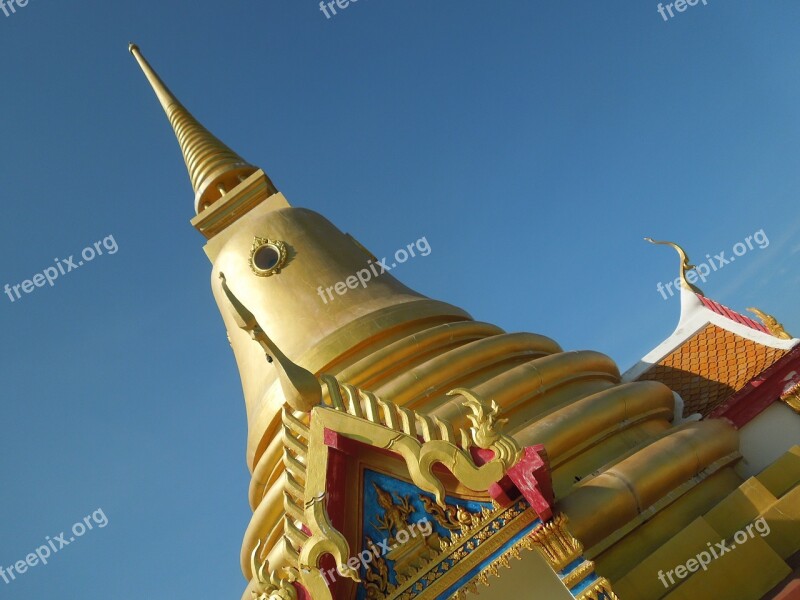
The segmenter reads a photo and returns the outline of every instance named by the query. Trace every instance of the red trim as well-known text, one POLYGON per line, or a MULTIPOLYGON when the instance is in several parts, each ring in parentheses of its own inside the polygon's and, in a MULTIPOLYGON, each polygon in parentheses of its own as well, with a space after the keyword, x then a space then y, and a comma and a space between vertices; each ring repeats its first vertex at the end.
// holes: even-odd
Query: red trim
MULTIPOLYGON (((328 452, 328 464, 326 482, 326 505, 328 514, 331 520, 332 525, 339 531, 344 524, 345 518, 346 467, 347 457, 346 451, 331 447, 328 452)), ((312 464, 307 468, 313 468, 312 464)))
MULTIPOLYGON (((542 520, 550 520, 553 514, 554 496, 548 458, 544 445, 535 445, 523 448, 523 455, 519 462, 513 466, 501 480, 492 484, 487 492, 502 506, 508 506, 522 494, 542 520)), ((335 528, 341 530, 345 517, 345 463, 348 455, 355 455, 367 445, 332 430, 325 428, 323 436, 324 442, 331 450, 326 484, 328 513, 335 528)), ((481 466, 495 457, 493 451, 470 446, 470 453, 476 465, 481 466)), ((397 455, 382 449, 369 447, 369 450, 379 453, 397 455)))
POLYGON ((544 446, 540 444, 524 448, 523 458, 509 470, 507 476, 522 494, 539 516, 542 521, 549 521, 553 516, 554 496, 548 458, 544 446))
MULTIPOLYGON (((524 448, 522 457, 501 480, 492 484, 489 489, 490 495, 503 506, 507 506, 522 495, 543 521, 550 520, 553 515, 554 501, 551 476, 546 452, 542 444, 524 448)), ((398 457, 397 453, 373 447, 325 427, 322 441, 329 447, 329 454, 326 483, 326 508, 334 529, 343 531, 346 518, 346 497, 350 491, 347 486, 347 463, 351 456, 357 457, 366 449, 370 452, 398 457)), ((346 597, 353 583, 338 575, 330 585, 333 598, 346 597)), ((471 447, 470 452, 476 465, 481 466, 494 457, 493 451, 471 447)), ((329 553, 320 558, 321 568, 326 571, 335 567, 335 561, 329 553)), ((300 600, 311 600, 303 586, 296 584, 300 600)), ((310 470, 315 465, 307 465, 310 470)))
POLYGON ((303 586, 298 582, 293 582, 292 584, 296 590, 297 596, 297 600, 313 600, 311 596, 304 586, 303 586))
POLYGON ((800 600, 800 578, 796 578, 788 583, 774 598, 776 600, 800 600))
POLYGON ((787 376, 793 371, 800 371, 800 345, 798 345, 753 379, 743 388, 729 398, 708 415, 707 418, 725 418, 732 422, 735 427, 741 428, 756 417, 775 401, 779 400, 787 384, 787 376))
MULTIPOLYGON (((542 444, 524 448, 521 460, 509 470, 507 474, 499 481, 491 485, 488 491, 493 498, 502 506, 508 506, 522 494, 542 520, 546 521, 552 518, 554 501, 554 497, 548 457, 542 444)), ((491 450, 485 450, 471 446, 470 450, 476 465, 480 466, 493 458, 494 454, 491 450)))
POLYGON ((703 304, 710 310, 733 321, 744 325, 752 329, 769 334, 768 329, 762 324, 752 319, 734 311, 717 302, 698 293, 697 296, 703 304))

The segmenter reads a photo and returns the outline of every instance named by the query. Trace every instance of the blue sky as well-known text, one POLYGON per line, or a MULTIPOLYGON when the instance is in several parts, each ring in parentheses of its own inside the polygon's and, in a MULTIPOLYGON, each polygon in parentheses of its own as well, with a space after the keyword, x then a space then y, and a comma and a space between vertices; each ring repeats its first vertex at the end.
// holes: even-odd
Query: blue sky
POLYGON ((100 507, 110 520, 9 584, 0 581, 0 598, 38 600, 53 594, 90 599, 238 598, 245 586, 237 563, 241 540, 248 521, 245 416, 238 375, 212 295, 202 237, 189 225, 193 198, 174 136, 126 45, 132 39, 194 115, 243 156, 266 170, 291 203, 321 212, 381 257, 424 236, 433 251, 398 268, 393 274, 422 293, 451 302, 510 331, 533 331, 552 336, 567 349, 600 349, 626 368, 668 335, 678 320, 678 300, 663 300, 655 286, 677 276, 677 259, 670 249, 645 244, 643 236, 680 241, 695 260, 726 250, 762 228, 770 246, 751 250, 700 285, 707 295, 739 311, 754 305, 779 317, 790 332, 800 331, 797 291, 800 280, 800 158, 800 38, 796 34, 800 3, 708 0, 664 23, 650 0, 595 2, 361 0, 327 20, 314 0, 117 2, 32 0, 7 18, 0 13, 0 187, 2 194, 0 285, 16 284, 111 234, 119 247, 13 302, 0 294, 3 346, 0 364, 0 566, 8 567, 100 507))

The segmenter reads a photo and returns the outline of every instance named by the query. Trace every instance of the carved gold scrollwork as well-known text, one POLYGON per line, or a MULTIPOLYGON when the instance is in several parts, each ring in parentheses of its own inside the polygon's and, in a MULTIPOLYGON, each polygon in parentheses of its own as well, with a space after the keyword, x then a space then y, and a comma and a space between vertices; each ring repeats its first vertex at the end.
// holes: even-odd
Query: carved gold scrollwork
POLYGON ((378 517, 377 529, 384 531, 390 536, 394 535, 398 532, 406 529, 409 524, 408 519, 414 510, 410 503, 410 496, 401 497, 395 493, 394 500, 391 493, 383 490, 377 484, 373 483, 373 486, 376 491, 378 499, 378 505, 384 510, 384 514, 378 517))
POLYGON ((554 570, 559 571, 582 554, 583 548, 579 541, 570 534, 566 527, 566 517, 562 514, 557 514, 552 521, 546 523, 531 534, 534 546, 539 550, 554 570))
MULTIPOLYGON (((301 550, 299 559, 302 582, 316 600, 330 598, 330 593, 317 569, 322 554, 332 553, 337 566, 358 582, 358 575, 343 564, 349 554, 349 547, 344 537, 332 527, 324 508, 325 468, 327 461, 327 448, 323 440, 326 430, 399 454, 404 460, 412 482, 423 491, 433 495, 438 505, 446 510, 444 485, 433 472, 434 465, 440 464, 447 468, 461 484, 475 491, 485 491, 502 478, 521 456, 521 450, 514 440, 500 432, 503 423, 496 403, 488 403, 472 391, 461 388, 452 391, 451 395, 463 394, 472 413, 473 427, 469 436, 464 433, 460 436, 461 446, 451 426, 436 418, 418 414, 378 398, 372 394, 349 386, 341 387, 335 378, 322 375, 321 380, 328 389, 329 406, 318 406, 313 409, 310 420, 308 462, 320 467, 307 473, 306 495, 315 494, 316 503, 306 503, 304 518, 312 534, 301 550), (493 451, 495 457, 480 466, 475 464, 464 441, 471 438, 476 445, 493 451), (342 395, 343 388, 348 398, 347 403, 342 395)), ((391 529, 399 522, 399 515, 395 515, 383 524, 391 529)), ((395 560, 410 568, 415 568, 410 558, 405 556, 395 560)))
POLYGON ((465 398, 464 404, 472 413, 467 415, 473 426, 470 430, 474 444, 480 448, 492 450, 495 454, 494 458, 504 464, 508 468, 520 459, 522 450, 514 439, 501 433, 503 426, 509 419, 499 418, 500 408, 495 400, 487 401, 473 391, 463 388, 455 388, 447 393, 448 396, 460 395, 465 398))
POLYGON ((427 513, 432 516, 440 526, 451 531, 457 531, 470 526, 474 523, 475 515, 473 515, 459 506, 448 505, 441 507, 424 494, 420 494, 419 497, 427 513))
POLYGON ((268 562, 264 560, 258 565, 258 557, 261 544, 261 540, 259 540, 251 555, 251 566, 256 582, 256 590, 252 591, 253 600, 297 600, 297 594, 292 582, 297 580, 297 569, 289 568, 284 569, 284 577, 280 577, 279 572, 271 572, 267 577, 266 572, 269 568, 268 562))
POLYGON ((579 600, 619 600, 618 596, 613 591, 609 582, 605 578, 601 578, 581 593, 578 597, 579 600))
MULTIPOLYGON (((406 581, 417 571, 420 565, 434 557, 439 551, 439 539, 437 534, 431 530, 429 539, 419 534, 421 530, 402 540, 398 537, 401 532, 413 531, 414 525, 411 520, 414 509, 408 496, 403 497, 384 490, 373 481, 373 486, 378 496, 378 504, 383 510, 383 514, 378 517, 377 529, 387 532, 387 536, 377 547, 371 538, 366 538, 366 547, 371 553, 371 561, 366 564, 365 585, 368 600, 377 600, 391 595, 397 586, 389 583, 390 570, 399 584, 406 581), (379 548, 392 548, 385 556, 379 548), (386 558, 392 561, 392 567, 387 563, 386 558)), ((436 508, 441 509, 427 497, 420 495, 436 508)))
MULTIPOLYGON (((375 553, 371 561, 367 566, 364 585, 366 592, 367 600, 381 600, 390 592, 389 573, 389 567, 384 557, 375 553)), ((374 547, 374 541, 367 537, 367 547, 374 547)))

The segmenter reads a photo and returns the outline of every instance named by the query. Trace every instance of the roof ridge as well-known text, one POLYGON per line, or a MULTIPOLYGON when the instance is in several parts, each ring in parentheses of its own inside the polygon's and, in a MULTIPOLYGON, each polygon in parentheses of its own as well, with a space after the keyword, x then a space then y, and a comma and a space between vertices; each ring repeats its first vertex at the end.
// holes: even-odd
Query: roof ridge
POLYGON ((695 293, 704 306, 715 313, 727 318, 732 321, 746 326, 752 329, 771 335, 766 326, 746 316, 739 313, 712 299, 707 297, 700 293, 695 293))

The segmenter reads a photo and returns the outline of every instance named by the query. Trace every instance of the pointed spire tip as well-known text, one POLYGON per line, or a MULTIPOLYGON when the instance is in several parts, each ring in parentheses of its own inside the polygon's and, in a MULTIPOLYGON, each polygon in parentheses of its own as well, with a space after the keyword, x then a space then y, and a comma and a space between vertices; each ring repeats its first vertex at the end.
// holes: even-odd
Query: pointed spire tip
POLYGON ((247 162, 212 134, 189 113, 167 87, 143 56, 137 45, 131 42, 128 47, 151 86, 178 138, 179 145, 184 158, 195 195, 195 209, 198 214, 259 169, 247 162))

